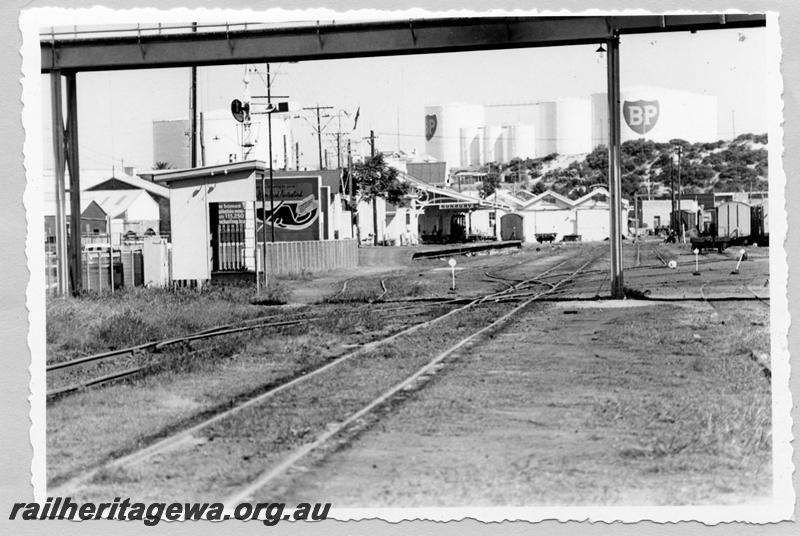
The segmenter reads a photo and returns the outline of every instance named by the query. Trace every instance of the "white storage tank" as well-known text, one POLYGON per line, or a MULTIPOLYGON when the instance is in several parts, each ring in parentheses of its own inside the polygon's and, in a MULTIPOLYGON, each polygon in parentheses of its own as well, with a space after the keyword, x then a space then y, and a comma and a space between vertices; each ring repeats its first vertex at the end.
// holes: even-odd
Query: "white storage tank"
POLYGON ((446 175, 449 175, 451 169, 464 166, 461 161, 461 128, 484 126, 485 121, 484 107, 480 105, 457 103, 425 107, 425 114, 424 119, 426 144, 425 149, 426 154, 446 163, 446 175))
POLYGON ((506 129, 501 126, 487 126, 484 130, 484 138, 483 142, 484 154, 484 162, 498 162, 500 163, 507 162, 506 149, 506 143, 507 139, 504 134, 506 129))
POLYGON ((592 146, 591 115, 591 104, 589 99, 573 99, 561 99, 556 102, 556 147, 555 152, 566 155, 571 155, 591 152, 592 146))
POLYGON ((535 151, 538 156, 545 156, 557 152, 557 106, 555 102, 541 102, 538 107, 538 118, 536 126, 536 142, 535 151))
POLYGON ((480 166, 483 162, 483 128, 476 127, 460 128, 460 146, 461 150, 460 163, 460 167, 471 166, 480 166))
MULTIPOLYGON (((692 143, 718 141, 717 123, 718 105, 716 96, 650 86, 630 86, 621 89, 621 141, 625 141, 642 138, 664 143, 674 139, 683 139, 692 143)), ((608 145, 608 106, 606 93, 592 94, 592 144, 608 145)))
POLYGON ((508 135, 508 152, 507 157, 509 161, 515 158, 533 158, 539 155, 536 149, 536 130, 533 125, 521 124, 510 125, 507 129, 508 135))

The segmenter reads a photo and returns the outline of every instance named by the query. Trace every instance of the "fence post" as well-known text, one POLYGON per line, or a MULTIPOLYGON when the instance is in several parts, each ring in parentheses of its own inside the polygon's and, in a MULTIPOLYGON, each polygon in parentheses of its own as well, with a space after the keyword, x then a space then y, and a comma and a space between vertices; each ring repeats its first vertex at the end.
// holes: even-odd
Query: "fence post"
POLYGON ((85 287, 87 291, 91 291, 91 277, 89 261, 89 255, 88 251, 82 253, 82 255, 84 262, 82 265, 81 274, 78 275, 83 281, 84 272, 86 276, 86 283, 85 287))

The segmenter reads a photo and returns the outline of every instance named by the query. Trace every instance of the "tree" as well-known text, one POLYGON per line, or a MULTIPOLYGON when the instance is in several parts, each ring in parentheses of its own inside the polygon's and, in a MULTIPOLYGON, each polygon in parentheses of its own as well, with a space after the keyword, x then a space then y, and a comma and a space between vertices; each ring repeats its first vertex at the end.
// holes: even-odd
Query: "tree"
POLYGON ((154 164, 153 169, 158 170, 172 169, 172 164, 168 162, 162 161, 156 161, 154 164))
POLYGON ((489 197, 495 193, 500 182, 500 177, 498 173, 489 172, 486 176, 482 182, 478 192, 480 198, 485 199, 489 197))
POLYGON ((383 198, 388 202, 400 206, 405 206, 408 201, 406 197, 409 191, 408 184, 401 182, 398 177, 398 171, 384 162, 383 155, 379 153, 363 162, 354 164, 352 170, 352 176, 355 195, 359 201, 371 202, 373 207, 373 227, 375 231, 373 238, 374 245, 378 245, 377 224, 377 197, 383 198))

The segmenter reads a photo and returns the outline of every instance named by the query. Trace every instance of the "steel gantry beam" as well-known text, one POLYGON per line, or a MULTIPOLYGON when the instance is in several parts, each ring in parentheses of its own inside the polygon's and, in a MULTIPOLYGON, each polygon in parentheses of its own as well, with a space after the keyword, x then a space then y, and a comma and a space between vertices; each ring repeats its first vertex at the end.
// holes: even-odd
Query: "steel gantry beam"
MULTIPOLYGON (((77 127, 76 72, 144 69, 386 56, 606 43, 608 47, 609 143, 610 238, 612 261, 612 297, 624 298, 621 252, 621 198, 619 80, 619 36, 629 34, 728 29, 766 26, 765 14, 665 15, 627 16, 453 18, 335 24, 298 25, 265 29, 231 29, 229 24, 206 25, 203 32, 195 32, 196 28, 188 26, 186 32, 161 34, 161 27, 109 30, 97 38, 95 33, 72 31, 63 39, 54 32, 43 34, 40 44, 42 73, 50 73, 53 89, 53 121, 56 170, 56 194, 64 191, 63 167, 66 160, 70 175, 72 289, 79 292, 81 277, 80 235, 80 202, 77 127), (62 73, 67 79, 68 128, 64 132, 60 95, 62 73)), ((64 291, 65 226, 63 194, 56 212, 62 216, 56 225, 59 260, 59 290, 64 291)))
POLYGON ((42 34, 41 47, 42 73, 59 69, 63 71, 86 71, 200 66, 362 57, 586 44, 605 42, 615 34, 647 33, 765 26, 765 15, 736 15, 704 15, 560 17, 448 18, 379 22, 344 23, 251 30, 233 30, 221 24, 220 31, 187 32, 180 34, 149 34, 141 28, 113 37, 63 38, 42 34))

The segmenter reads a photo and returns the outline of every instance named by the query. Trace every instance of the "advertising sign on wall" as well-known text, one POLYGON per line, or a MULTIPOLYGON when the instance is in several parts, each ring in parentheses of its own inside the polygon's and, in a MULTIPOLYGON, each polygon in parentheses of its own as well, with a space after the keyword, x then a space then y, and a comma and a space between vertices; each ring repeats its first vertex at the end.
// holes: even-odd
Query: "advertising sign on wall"
POLYGON ((218 218, 220 223, 244 223, 246 218, 244 203, 232 203, 218 203, 218 218))
MULTIPOLYGON (((270 198, 269 179, 267 183, 265 202, 265 210, 267 230, 267 235, 271 236, 270 225, 274 226, 275 241, 288 241, 321 240, 321 228, 320 221, 321 208, 320 192, 321 180, 319 176, 291 177, 272 178, 272 202, 270 198), (274 204, 274 213, 270 208, 274 204)), ((256 177, 256 213, 258 232, 257 236, 261 236, 260 231, 264 219, 261 208, 262 192, 261 178, 256 177)))

